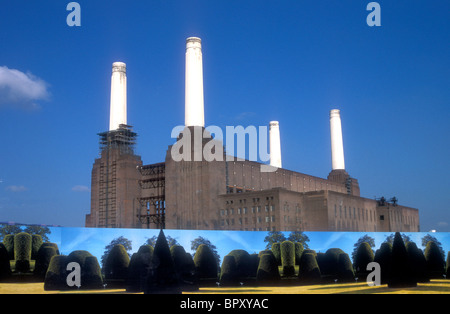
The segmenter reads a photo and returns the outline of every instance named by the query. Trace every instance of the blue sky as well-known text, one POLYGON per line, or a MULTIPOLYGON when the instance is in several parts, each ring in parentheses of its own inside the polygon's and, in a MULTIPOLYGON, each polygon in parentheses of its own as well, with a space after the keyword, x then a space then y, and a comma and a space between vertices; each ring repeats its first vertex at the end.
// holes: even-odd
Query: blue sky
POLYGON ((108 130, 111 63, 118 61, 127 62, 128 92, 128 121, 139 135, 137 152, 146 164, 163 161, 167 148, 173 141, 170 136, 172 128, 184 123, 184 60, 185 38, 192 36, 202 37, 203 51, 206 126, 267 125, 272 119, 280 122, 284 168, 326 178, 331 168, 328 111, 336 108, 341 110, 347 171, 359 181, 363 197, 397 196, 400 204, 420 208, 421 231, 435 230, 450 232, 449 190, 450 128, 450 26, 448 1, 378 1, 381 8, 381 27, 369 27, 366 23, 368 1, 252 1, 248 0, 160 1, 78 1, 81 7, 81 27, 69 27, 66 23, 68 1, 0 1, 0 128, 2 135, 0 154, 0 221, 9 221, 81 227, 90 208, 90 179, 92 164, 98 155, 98 133, 108 130))

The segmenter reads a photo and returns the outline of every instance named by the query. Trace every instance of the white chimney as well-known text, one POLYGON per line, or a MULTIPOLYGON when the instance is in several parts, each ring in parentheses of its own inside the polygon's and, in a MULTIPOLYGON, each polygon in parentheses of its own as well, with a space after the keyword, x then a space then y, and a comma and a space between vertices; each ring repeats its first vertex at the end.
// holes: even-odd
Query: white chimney
POLYGON ((112 66, 111 88, 110 109, 110 131, 118 129, 120 124, 127 124, 127 85, 126 68, 126 64, 122 62, 114 62, 112 66))
POLYGON ((330 111, 330 124, 331 142, 332 164, 332 170, 345 170, 344 154, 343 143, 342 130, 340 114, 340 110, 334 109, 330 111))
POLYGON ((186 41, 185 88, 185 126, 199 126, 204 127, 205 124, 204 119, 204 107, 203 84, 203 73, 202 58, 201 39, 197 37, 189 37, 186 41))
POLYGON ((282 168, 281 153, 280 133, 279 128, 279 122, 277 121, 271 121, 270 123, 269 134, 270 148, 269 146, 270 154, 270 165, 274 167, 281 168, 282 168))

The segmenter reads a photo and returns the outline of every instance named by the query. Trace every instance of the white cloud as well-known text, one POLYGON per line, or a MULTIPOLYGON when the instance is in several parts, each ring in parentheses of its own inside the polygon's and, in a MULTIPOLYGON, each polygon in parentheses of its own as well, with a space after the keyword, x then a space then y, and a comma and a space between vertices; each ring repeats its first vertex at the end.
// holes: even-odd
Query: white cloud
POLYGON ((438 226, 441 227, 447 227, 448 225, 448 223, 444 221, 440 221, 442 222, 438 222, 438 226))
POLYGON ((23 192, 28 190, 25 186, 21 185, 19 186, 15 185, 11 185, 6 187, 6 190, 13 192, 23 192))
POLYGON ((72 191, 79 192, 89 192, 90 190, 88 186, 81 185, 77 185, 73 187, 72 186, 72 191))
POLYGON ((15 69, 10 69, 5 66, 0 66, 0 107, 9 107, 30 110, 40 109, 40 106, 35 102, 41 100, 46 100, 49 98, 48 85, 46 82, 30 73, 24 73, 15 69))

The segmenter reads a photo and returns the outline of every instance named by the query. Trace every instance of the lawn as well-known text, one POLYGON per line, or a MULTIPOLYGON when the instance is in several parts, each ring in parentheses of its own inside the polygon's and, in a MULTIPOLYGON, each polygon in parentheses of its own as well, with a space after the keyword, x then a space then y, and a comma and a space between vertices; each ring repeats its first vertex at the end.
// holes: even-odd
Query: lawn
MULTIPOLYGON (((193 292, 196 294, 450 294, 450 280, 433 280, 429 283, 419 283, 417 287, 400 289, 393 289, 389 288, 385 285, 371 287, 364 283, 335 284, 302 286, 276 287, 245 287, 245 286, 233 288, 226 287, 210 288, 202 288, 197 292, 193 292)), ((63 293, 106 294, 126 294, 126 291, 118 289, 93 290, 85 291, 44 291, 42 282, 37 283, 0 283, 0 294, 58 294, 63 293)))

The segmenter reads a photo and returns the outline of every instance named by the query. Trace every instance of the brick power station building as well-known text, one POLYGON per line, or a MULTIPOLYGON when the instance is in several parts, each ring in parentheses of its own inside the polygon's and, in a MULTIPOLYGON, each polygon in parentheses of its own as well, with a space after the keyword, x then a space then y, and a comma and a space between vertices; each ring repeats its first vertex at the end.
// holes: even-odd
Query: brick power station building
POLYGON ((135 154, 134 147, 137 135, 127 123, 126 64, 116 61, 112 68, 110 130, 100 134, 100 157, 95 160, 92 171, 91 194, 91 212, 86 217, 86 227, 125 228, 151 228, 223 230, 274 231, 387 231, 419 232, 419 217, 417 209, 399 205, 395 199, 387 200, 383 198, 375 200, 361 197, 358 181, 345 171, 340 112, 334 109, 330 113, 330 129, 332 149, 332 169, 327 178, 321 178, 285 169, 281 166, 280 136, 278 122, 270 121, 270 165, 253 161, 240 159, 226 154, 223 143, 217 140, 200 137, 200 146, 194 146, 195 137, 188 140, 185 136, 191 134, 203 134, 205 127, 203 109, 203 82, 201 40, 191 36, 186 43, 186 80, 185 129, 181 131, 177 141, 168 147, 165 160, 156 164, 143 165, 141 157, 135 154), (215 156, 224 157, 213 160, 195 154, 211 143, 215 144, 215 156), (183 146, 181 150, 173 148, 184 140, 193 144, 183 146), (181 159, 174 155, 174 151, 193 158, 181 159))

